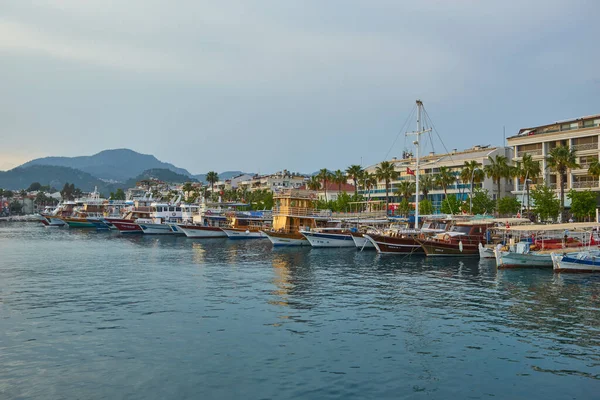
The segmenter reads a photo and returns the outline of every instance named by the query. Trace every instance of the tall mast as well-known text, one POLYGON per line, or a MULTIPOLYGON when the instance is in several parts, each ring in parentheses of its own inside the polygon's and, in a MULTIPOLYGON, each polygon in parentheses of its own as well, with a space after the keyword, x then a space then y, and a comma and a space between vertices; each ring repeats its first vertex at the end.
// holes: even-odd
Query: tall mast
POLYGON ((419 229, 419 198, 420 194, 419 189, 419 178, 420 148, 420 144, 419 140, 421 134, 431 131, 431 129, 422 130, 422 121, 421 123, 423 103, 419 100, 416 100, 417 108, 417 132, 411 132, 406 135, 415 135, 416 139, 413 143, 416 148, 416 169, 415 173, 416 183, 416 191, 415 214, 415 229, 419 229))

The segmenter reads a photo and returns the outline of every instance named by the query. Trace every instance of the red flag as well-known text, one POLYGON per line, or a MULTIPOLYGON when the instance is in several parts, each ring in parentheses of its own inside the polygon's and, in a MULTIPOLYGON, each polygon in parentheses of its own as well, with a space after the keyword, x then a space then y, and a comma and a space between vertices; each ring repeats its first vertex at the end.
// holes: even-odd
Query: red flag
POLYGON ((406 169, 406 173, 410 175, 414 175, 413 176, 415 175, 415 171, 411 169, 408 166, 406 169))

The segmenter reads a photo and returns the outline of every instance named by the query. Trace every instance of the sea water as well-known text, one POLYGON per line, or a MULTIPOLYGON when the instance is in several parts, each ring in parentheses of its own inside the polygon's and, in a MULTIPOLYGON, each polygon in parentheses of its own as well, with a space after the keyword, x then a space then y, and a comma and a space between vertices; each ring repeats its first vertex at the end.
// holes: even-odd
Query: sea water
POLYGON ((555 274, 550 270, 496 270, 493 260, 388 256, 352 249, 273 248, 268 240, 233 241, 225 239, 193 240, 184 237, 128 236, 115 233, 44 227, 31 223, 0 223, 0 399, 381 399, 588 399, 600 397, 600 275, 555 274))

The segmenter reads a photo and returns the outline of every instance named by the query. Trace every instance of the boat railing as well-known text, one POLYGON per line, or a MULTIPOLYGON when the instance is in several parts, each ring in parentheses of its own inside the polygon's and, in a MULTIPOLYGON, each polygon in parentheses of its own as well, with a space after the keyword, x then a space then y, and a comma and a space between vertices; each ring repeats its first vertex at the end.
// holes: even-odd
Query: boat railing
POLYGON ((273 216, 281 216, 304 217, 331 217, 332 213, 330 210, 319 210, 314 208, 300 207, 283 206, 273 207, 273 216))

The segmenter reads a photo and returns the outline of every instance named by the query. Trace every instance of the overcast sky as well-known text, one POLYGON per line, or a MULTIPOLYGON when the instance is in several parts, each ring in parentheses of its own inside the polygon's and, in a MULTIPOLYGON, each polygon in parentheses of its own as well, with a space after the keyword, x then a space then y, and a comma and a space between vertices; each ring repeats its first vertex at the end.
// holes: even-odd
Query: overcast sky
MULTIPOLYGON (((355 163, 374 164, 385 157, 419 97, 423 102, 446 147, 463 149, 476 144, 502 145, 504 125, 508 137, 521 128, 600 112, 600 3, 596 0, 483 1, 317 0, 229 0, 207 1, 110 0, 10 1, 0 1, 0 169, 7 169, 36 157, 90 155, 108 148, 130 148, 198 173, 231 170, 272 172, 283 169, 308 173, 322 168, 339 169, 355 163)), ((406 142, 401 135, 388 156, 400 155, 406 142)))

